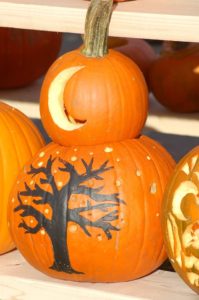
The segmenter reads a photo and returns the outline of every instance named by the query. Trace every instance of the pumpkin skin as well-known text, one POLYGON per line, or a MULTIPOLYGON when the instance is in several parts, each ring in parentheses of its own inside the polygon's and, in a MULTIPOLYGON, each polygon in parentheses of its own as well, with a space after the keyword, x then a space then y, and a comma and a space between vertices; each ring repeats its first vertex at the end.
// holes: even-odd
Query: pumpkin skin
POLYGON ((40 111, 43 124, 47 132, 54 142, 67 146, 74 145, 93 145, 108 142, 113 142, 136 137, 140 134, 146 120, 148 108, 148 93, 146 84, 143 76, 140 70, 134 62, 125 56, 111 49, 108 54, 100 58, 87 57, 82 54, 80 49, 65 54, 56 61, 51 67, 47 73, 43 82, 40 97, 40 111))
POLYGON ((199 175, 199 146, 197 146, 181 159, 181 160, 177 165, 170 179, 166 189, 163 204, 162 222, 165 242, 168 255, 172 265, 176 271, 184 281, 187 284, 195 291, 199 294, 199 237, 198 233, 199 225, 199 175))
POLYGON ((57 278, 77 281, 100 282, 111 282, 131 280, 146 275, 158 267, 166 258, 161 229, 160 214, 163 192, 168 178, 174 167, 174 161, 163 147, 148 137, 142 136, 138 139, 92 146, 82 146, 64 147, 52 142, 42 149, 34 157, 31 164, 26 165, 26 173, 21 172, 11 194, 9 204, 9 218, 11 232, 17 247, 28 262, 40 271, 57 278))
POLYGON ((163 49, 162 54, 151 66, 149 74, 149 78, 151 89, 154 95, 159 102, 164 106, 173 111, 181 113, 190 113, 199 111, 199 48, 198 44, 191 44, 187 47, 174 50, 165 43, 163 49))
POLYGON ((11 189, 19 171, 28 160, 44 145, 44 141, 39 132, 35 126, 24 114, 10 106, 0 101, 0 134, 1 138, 0 143, 0 151, 1 155, 0 166, 0 188, 1 192, 0 209, 0 255, 14 248, 14 244, 11 238, 8 227, 7 220, 7 205, 9 196, 11 189))
POLYGON ((24 86, 29 84, 44 74, 56 58, 60 49, 62 38, 62 34, 58 33, 41 31, 19 29, 7 28, 0 28, 0 38, 1 42, 0 51, 0 67, 1 71, 0 78, 0 88, 15 88, 24 86))
POLYGON ((112 48, 122 53, 134 61, 138 66, 144 75, 146 81, 149 89, 150 89, 149 78, 149 70, 153 62, 156 60, 157 56, 154 50, 150 45, 149 43, 142 39, 131 38, 109 37, 108 44, 109 48, 112 48))

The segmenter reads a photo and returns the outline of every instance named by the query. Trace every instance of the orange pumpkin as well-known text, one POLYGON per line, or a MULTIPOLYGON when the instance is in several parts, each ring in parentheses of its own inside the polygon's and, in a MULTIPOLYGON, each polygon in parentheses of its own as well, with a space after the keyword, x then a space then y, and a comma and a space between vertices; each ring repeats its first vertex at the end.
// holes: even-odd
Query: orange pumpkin
POLYGON ((0 76, 0 88, 12 88, 21 87, 26 85, 37 79, 44 74, 56 58, 60 49, 62 37, 61 33, 50 32, 29 30, 8 28, 0 28, 0 38, 1 42, 0 47, 0 67, 1 71, 0 76))
POLYGON ((182 159, 178 164, 167 186, 164 198, 163 207, 162 220, 165 242, 169 258, 175 270, 188 285, 199 294, 199 146, 197 146, 184 157, 182 159))
POLYGON ((109 37, 108 44, 109 47, 114 49, 120 52, 133 60, 138 66, 143 73, 149 89, 150 87, 149 80, 148 75, 149 77, 149 70, 152 64, 155 60, 156 58, 156 54, 154 50, 150 45, 149 43, 142 39, 131 38, 109 37))
POLYGON ((1 193, 0 208, 0 254, 4 253, 14 248, 14 244, 11 238, 8 227, 7 222, 7 205, 10 191, 14 182, 19 171, 23 166, 33 155, 37 151, 44 145, 43 139, 34 125, 25 115, 16 109, 0 101, 0 151, 1 155, 0 166, 0 189, 1 193))
POLYGON ((161 55, 152 65, 150 69, 149 76, 149 80, 152 91, 158 101, 163 105, 173 111, 182 113, 186 113, 199 112, 199 48, 198 44, 183 43, 179 43, 167 42, 164 46, 163 51, 161 55))
POLYGON ((169 154, 156 142, 149 138, 143 136, 137 139, 93 146, 77 146, 65 147, 57 144, 51 143, 37 153, 32 160, 19 175, 10 197, 9 208, 9 219, 12 236, 18 248, 29 263, 39 270, 49 275, 57 278, 78 281, 101 282, 111 282, 131 280, 148 274, 158 267, 166 258, 161 229, 160 216, 162 197, 165 185, 175 164, 169 154))
POLYGON ((124 139, 138 137, 144 125, 147 116, 148 106, 148 93, 146 84, 143 76, 140 70, 134 62, 120 53, 113 50, 107 51, 107 30, 103 30, 109 22, 111 13, 112 1, 93 1, 88 11, 88 15, 86 23, 84 45, 83 49, 79 49, 65 54, 54 63, 46 74, 42 87, 40 99, 40 108, 43 125, 54 142, 67 146, 75 144, 78 145, 92 145, 100 143, 120 141, 124 139), (104 8, 97 14, 95 14, 96 5, 100 5, 104 8))

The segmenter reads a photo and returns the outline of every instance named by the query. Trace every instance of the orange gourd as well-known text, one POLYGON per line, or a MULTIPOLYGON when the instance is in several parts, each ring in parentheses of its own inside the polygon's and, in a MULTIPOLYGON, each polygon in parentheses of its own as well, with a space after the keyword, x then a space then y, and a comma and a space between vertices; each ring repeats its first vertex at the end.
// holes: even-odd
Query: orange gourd
POLYGON ((26 173, 21 172, 16 180, 20 183, 14 185, 9 204, 9 219, 11 232, 17 247, 30 264, 41 271, 56 278, 79 281, 100 282, 111 282, 131 280, 148 274, 158 267, 166 257, 160 223, 160 213, 163 194, 165 186, 174 166, 174 161, 163 147, 149 138, 140 135, 147 109, 147 91, 144 79, 137 66, 129 59, 113 50, 106 54, 107 31, 112 7, 112 0, 103 1, 93 0, 88 10, 86 25, 89 29, 86 33, 84 50, 76 50, 64 56, 54 63, 45 77, 41 93, 41 110, 42 120, 53 141, 35 155, 32 161, 26 165, 26 173), (128 139, 135 135, 136 139, 128 139))
POLYGON ((0 76, 0 88, 15 88, 24 86, 29 84, 33 81, 37 79, 44 74, 56 58, 60 49, 62 37, 61 33, 30 30, 7 28, 0 28, 0 67, 1 71, 0 76))
MULTIPOLYGON (((140 70, 134 62, 125 56, 118 52, 113 50, 107 50, 107 43, 104 43, 105 38, 103 33, 98 31, 98 26, 93 28, 93 15, 86 23, 86 32, 84 44, 84 48, 67 53, 60 57, 51 67, 47 73, 43 82, 40 99, 40 109, 43 125, 53 141, 66 146, 75 144, 78 145, 94 145, 100 143, 119 141, 139 136, 146 120, 148 108, 148 93, 146 84, 143 76, 140 70), (90 34, 92 27, 94 32, 90 34)), ((110 20, 104 20, 107 16, 101 12, 100 20, 108 21, 110 20)))
POLYGON ((88 146, 77 146, 65 147, 52 143, 42 149, 26 167, 26 173, 21 172, 17 179, 19 183, 14 186, 9 207, 10 226, 13 238, 18 248, 29 263, 39 270, 53 277, 70 280, 96 282, 111 282, 132 280, 150 273, 164 261, 166 257, 161 230, 160 215, 162 198, 164 189, 174 165, 173 161, 166 151, 158 143, 142 135, 142 138, 114 143, 88 146))
POLYGON ((7 220, 7 205, 9 197, 10 192, 19 171, 23 166, 44 144, 44 142, 39 132, 31 121, 22 113, 16 109, 0 101, 0 151, 1 155, 0 166, 0 189, 1 193, 0 206, 0 254, 7 252, 14 248, 14 244, 11 238, 8 227, 7 220))
POLYGON ((144 76, 147 83, 149 89, 150 89, 149 78, 149 71, 152 64, 155 60, 156 60, 157 56, 154 50, 150 44, 144 40, 142 39, 131 38, 109 37, 108 43, 109 47, 120 52, 128 57, 134 61, 138 66, 142 72, 144 76))
POLYGON ((149 80, 152 91, 158 101, 164 106, 173 111, 182 113, 186 113, 199 112, 199 48, 198 44, 171 42, 166 42, 161 55, 152 65, 149 72, 149 80))
POLYGON ((197 146, 184 156, 177 165, 170 179, 166 189, 163 205, 162 221, 165 243, 170 261, 176 271, 184 281, 188 285, 199 294, 199 217, 199 146, 197 146))

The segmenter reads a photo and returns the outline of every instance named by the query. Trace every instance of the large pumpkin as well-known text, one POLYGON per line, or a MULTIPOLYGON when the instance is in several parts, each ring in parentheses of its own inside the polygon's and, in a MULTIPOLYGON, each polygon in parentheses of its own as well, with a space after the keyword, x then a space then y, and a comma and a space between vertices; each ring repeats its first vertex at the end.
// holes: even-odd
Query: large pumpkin
POLYGON ((161 55, 152 65, 149 72, 149 80, 152 91, 158 101, 163 105, 171 110, 184 113, 199 112, 199 45, 195 44, 174 42, 166 42, 161 55))
POLYGON ((118 141, 139 136, 146 120, 148 107, 148 93, 146 84, 141 71, 132 60, 118 52, 113 50, 107 50, 107 34, 106 25, 110 20, 111 8, 110 10, 111 1, 96 1, 88 11, 83 49, 80 49, 67 53, 58 59, 51 67, 45 77, 42 87, 40 99, 40 108, 42 121, 45 128, 52 139, 56 142, 66 146, 75 144, 78 145, 91 145, 113 141, 118 141), (96 5, 104 5, 103 9, 96 15, 96 5))
POLYGON ((0 164, 0 189, 1 193, 0 204, 0 254, 4 253, 14 248, 14 244, 11 238, 8 227, 7 220, 7 205, 10 191, 14 182, 19 171, 23 166, 33 155, 37 151, 44 145, 43 139, 34 125, 26 116, 16 109, 0 101, 0 151, 1 155, 0 164))
POLYGON ((111 282, 131 280, 148 274, 158 267, 166 258, 161 229, 160 217, 163 192, 166 184, 174 165, 172 158, 158 143, 147 137, 143 136, 137 139, 92 146, 76 146, 66 147, 53 143, 40 150, 29 164, 20 173, 10 197, 9 208, 9 217, 12 236, 18 248, 28 262, 41 271, 51 276, 63 279, 79 281, 100 282, 111 282))
POLYGON ((114 49, 120 52, 133 60, 138 66, 143 73, 149 89, 150 89, 149 78, 149 71, 152 64, 155 60, 157 56, 153 48, 149 43, 142 39, 130 38, 113 37, 109 37, 108 44, 109 47, 114 49))
POLYGON ((39 78, 40 76, 44 74, 56 58, 60 49, 61 43, 61 33, 50 32, 29 30, 8 28, 0 28, 0 41, 1 39, 0 48, 0 88, 14 88, 24 86, 39 78))
POLYGON ((174 268, 186 283, 199 294, 199 146, 197 146, 184 157, 178 164, 167 186, 163 204, 163 228, 165 239, 165 243, 170 260, 174 268))

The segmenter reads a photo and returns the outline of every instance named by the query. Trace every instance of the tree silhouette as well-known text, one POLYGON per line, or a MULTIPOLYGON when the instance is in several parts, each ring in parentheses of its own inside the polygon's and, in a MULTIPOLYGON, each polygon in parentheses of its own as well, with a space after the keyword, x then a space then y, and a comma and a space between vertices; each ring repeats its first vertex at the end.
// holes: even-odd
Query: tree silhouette
POLYGON ((32 164, 28 173, 34 176, 40 174, 44 175, 40 180, 40 185, 36 183, 31 188, 25 181, 25 187, 24 191, 19 192, 17 196, 19 204, 13 211, 20 212, 22 219, 18 227, 24 229, 26 234, 37 234, 42 228, 47 233, 52 243, 54 257, 54 261, 50 268, 57 271, 71 273, 84 274, 75 270, 71 266, 67 243, 67 232, 68 222, 74 222, 79 225, 86 235, 90 237, 89 227, 93 227, 100 228, 105 234, 108 239, 112 238, 111 231, 120 231, 118 227, 112 225, 111 222, 118 219, 118 209, 120 204, 125 202, 119 198, 119 193, 107 194, 101 193, 103 186, 96 188, 90 187, 84 184, 88 179, 103 180, 101 174, 108 171, 114 167, 108 166, 108 160, 103 163, 99 168, 93 169, 93 158, 88 164, 82 159, 81 161, 86 171, 80 175, 72 164, 60 158, 53 158, 50 155, 45 167, 34 168, 32 164), (69 181, 59 189, 56 183, 52 170, 53 162, 58 159, 61 165, 59 168, 60 171, 69 173, 69 181), (30 196, 33 198, 32 202, 36 205, 41 205, 48 204, 52 210, 52 219, 46 218, 44 214, 32 206, 23 202, 23 196, 30 196), (69 208, 69 202, 72 194, 82 194, 88 196, 87 204, 83 207, 69 208), (103 216, 95 220, 91 220, 80 214, 83 212, 93 211, 98 210, 103 212, 103 216), (34 227, 28 225, 23 218, 30 216, 34 217, 37 223, 34 227), (114 208, 111 212, 109 208, 114 208))

